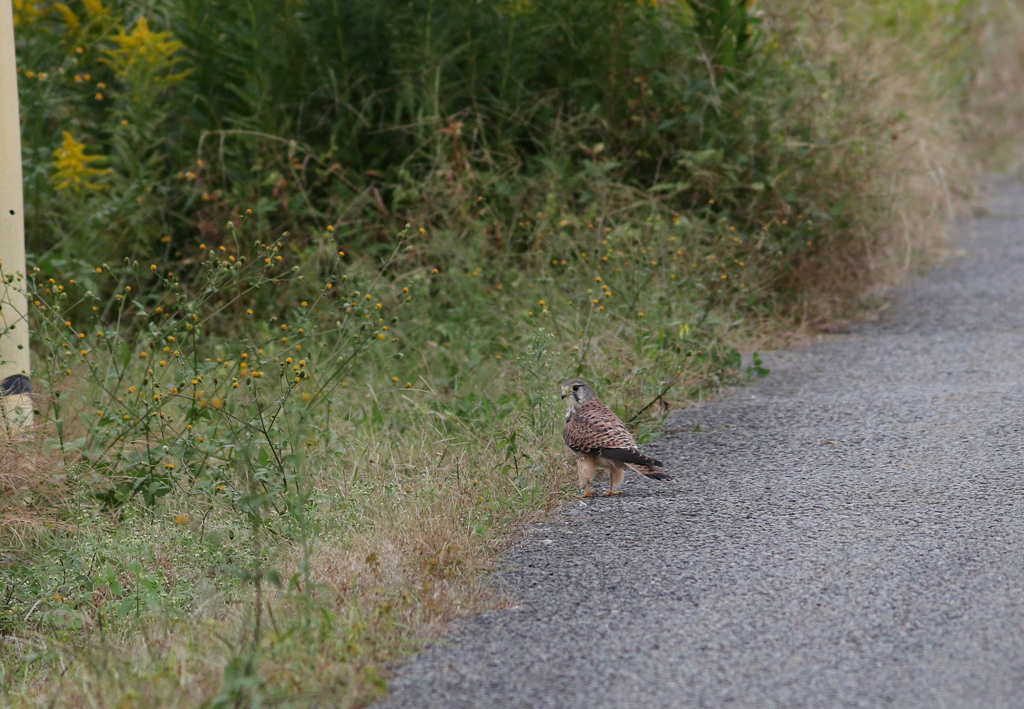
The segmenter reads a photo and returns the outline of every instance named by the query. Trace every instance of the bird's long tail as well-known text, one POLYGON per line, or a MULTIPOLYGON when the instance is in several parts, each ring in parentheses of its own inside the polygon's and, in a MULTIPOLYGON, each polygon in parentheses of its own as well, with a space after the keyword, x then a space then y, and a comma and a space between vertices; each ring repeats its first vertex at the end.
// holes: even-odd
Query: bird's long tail
POLYGON ((629 463, 627 463, 628 467, 629 467, 636 472, 646 477, 662 481, 670 481, 672 478, 663 471, 652 466, 629 463))

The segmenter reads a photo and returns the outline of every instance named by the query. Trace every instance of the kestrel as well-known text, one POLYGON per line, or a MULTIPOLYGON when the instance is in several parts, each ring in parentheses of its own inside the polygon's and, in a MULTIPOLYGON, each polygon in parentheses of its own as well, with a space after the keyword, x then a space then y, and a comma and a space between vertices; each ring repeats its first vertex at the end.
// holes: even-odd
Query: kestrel
POLYGON ((584 490, 584 498, 597 494, 590 490, 590 484, 602 471, 609 474, 609 489, 604 496, 621 495, 621 490, 615 490, 616 485, 621 484, 626 466, 647 477, 659 480, 671 480, 660 468, 661 462, 642 453, 631 435, 617 415, 597 398, 596 393, 588 383, 579 379, 573 379, 561 384, 562 398, 568 405, 563 432, 563 440, 576 454, 578 476, 580 485, 584 490))

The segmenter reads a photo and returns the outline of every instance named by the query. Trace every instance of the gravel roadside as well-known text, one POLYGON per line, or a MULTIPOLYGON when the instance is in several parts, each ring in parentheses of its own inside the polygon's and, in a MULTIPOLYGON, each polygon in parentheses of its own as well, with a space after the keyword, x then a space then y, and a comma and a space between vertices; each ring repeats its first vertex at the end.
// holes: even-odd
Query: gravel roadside
POLYGON ((666 423, 667 434, 651 447, 676 479, 664 485, 628 475, 622 497, 573 502, 552 522, 537 526, 510 554, 500 578, 519 605, 459 622, 447 638, 401 668, 381 709, 416 708, 837 707, 992 708, 1024 705, 1024 185, 996 187, 990 214, 964 225, 963 256, 919 279, 898 295, 882 322, 855 324, 852 332, 807 347, 764 356, 772 375, 758 386, 740 387, 715 403, 678 412, 666 423))

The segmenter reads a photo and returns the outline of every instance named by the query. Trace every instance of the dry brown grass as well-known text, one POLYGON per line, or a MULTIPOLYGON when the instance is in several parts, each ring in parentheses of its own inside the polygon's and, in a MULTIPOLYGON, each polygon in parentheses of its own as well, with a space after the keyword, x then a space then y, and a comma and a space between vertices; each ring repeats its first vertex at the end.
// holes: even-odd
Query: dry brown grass
POLYGON ((60 513, 69 493, 63 468, 57 457, 45 452, 42 437, 34 431, 4 434, 0 442, 0 547, 15 547, 23 545, 61 526, 60 513))
POLYGON ((973 76, 964 113, 971 144, 977 160, 990 169, 1000 171, 1017 171, 1024 167, 1024 138, 1020 135, 1024 122, 1024 51, 1024 3, 1019 0, 993 0, 982 5, 993 17, 979 29, 978 44, 984 58, 973 76))
MULTIPOLYGON (((820 135, 842 138, 821 149, 819 180, 833 186, 835 200, 855 198, 856 212, 845 239, 834 240, 820 256, 806 263, 797 276, 803 292, 803 307, 794 309, 796 323, 811 326, 854 314, 865 307, 877 307, 877 297, 918 269, 945 257, 955 232, 955 220, 970 204, 979 172, 978 164, 968 149, 972 138, 965 129, 958 95, 936 84, 935 63, 953 42, 937 29, 919 33, 920 43, 908 42, 906 36, 869 31, 881 4, 858 0, 842 4, 780 0, 768 4, 769 20, 777 30, 793 34, 807 64, 819 76, 820 101, 829 107, 817 114, 831 122, 819 126, 820 135)), ((1019 37, 999 33, 1003 53, 1020 49, 1019 37)), ((976 24, 993 33, 996 17, 976 24)))

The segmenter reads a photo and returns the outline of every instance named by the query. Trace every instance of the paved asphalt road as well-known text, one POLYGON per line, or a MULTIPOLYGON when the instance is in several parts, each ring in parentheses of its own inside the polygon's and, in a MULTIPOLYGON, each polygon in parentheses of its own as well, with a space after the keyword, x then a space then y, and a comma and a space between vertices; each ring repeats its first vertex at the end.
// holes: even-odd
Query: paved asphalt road
POLYGON ((961 245, 967 254, 917 281, 899 295, 884 319, 803 349, 775 353, 765 359, 773 373, 761 385, 737 388, 719 402, 679 412, 665 425, 670 432, 652 447, 677 479, 667 485, 628 476, 623 497, 573 503, 554 522, 536 527, 510 555, 502 579, 519 606, 461 621, 447 639, 399 670, 384 708, 444 708, 847 707, 1024 708, 1024 219, 1024 186, 1001 186, 990 215, 968 223, 961 245))

